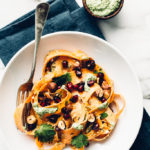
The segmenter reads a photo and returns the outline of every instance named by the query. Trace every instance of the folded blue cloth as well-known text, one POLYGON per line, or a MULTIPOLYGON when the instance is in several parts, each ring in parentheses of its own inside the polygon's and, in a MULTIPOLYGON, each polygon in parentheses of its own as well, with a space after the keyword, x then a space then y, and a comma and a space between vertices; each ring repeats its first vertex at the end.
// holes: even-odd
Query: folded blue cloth
MULTIPOLYGON (((50 5, 50 11, 43 33, 43 35, 59 31, 79 31, 89 33, 97 36, 104 39, 103 35, 95 23, 92 18, 85 12, 84 8, 79 8, 79 7, 74 0, 51 0, 49 1, 50 5)), ((26 44, 34 39, 34 11, 32 11, 8 25, 0 30, 0 57, 6 66, 8 62, 16 52, 26 44)), ((150 150, 150 118, 144 109, 144 113, 142 125, 138 136, 136 140, 131 149, 132 150, 150 150)))

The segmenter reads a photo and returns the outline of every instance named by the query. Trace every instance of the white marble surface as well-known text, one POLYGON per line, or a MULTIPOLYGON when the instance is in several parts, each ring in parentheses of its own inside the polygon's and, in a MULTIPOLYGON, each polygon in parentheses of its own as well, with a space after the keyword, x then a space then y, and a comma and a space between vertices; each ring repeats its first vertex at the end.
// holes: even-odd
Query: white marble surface
MULTIPOLYGON (((136 71, 140 81, 143 92, 144 98, 144 105, 146 109, 149 113, 150 115, 150 100, 146 99, 146 98, 150 98, 150 41, 150 0, 125 0, 124 6, 121 12, 115 17, 107 21, 99 21, 99 25, 107 40, 108 41, 120 49, 133 65, 135 70, 136 71)), ((46 0, 1 0, 0 3, 0 28, 4 27, 6 25, 21 16, 25 14, 31 10, 35 8, 38 3, 46 0)), ((0 61, 0 78, 2 75, 4 67, 0 61)), ((80 4, 78 5, 82 6, 82 0, 75 0, 80 4)))

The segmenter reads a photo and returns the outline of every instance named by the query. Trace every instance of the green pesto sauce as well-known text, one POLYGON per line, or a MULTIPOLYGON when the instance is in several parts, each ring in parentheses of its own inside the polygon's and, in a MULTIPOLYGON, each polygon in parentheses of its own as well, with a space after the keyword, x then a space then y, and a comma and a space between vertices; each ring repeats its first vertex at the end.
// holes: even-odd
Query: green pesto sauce
POLYGON ((39 107, 37 103, 34 103, 33 106, 34 111, 40 116, 41 119, 45 114, 51 114, 55 113, 58 109, 57 107, 49 108, 39 107))
POLYGON ((72 125, 72 129, 73 128, 77 130, 83 130, 83 125, 81 125, 77 123, 73 123, 72 125))
POLYGON ((87 73, 87 76, 85 80, 85 83, 84 88, 87 93, 90 89, 90 87, 88 85, 88 81, 94 80, 92 81, 94 81, 98 78, 94 75, 89 73, 88 75, 87 73))
POLYGON ((97 16, 101 16, 104 17, 109 15, 114 12, 119 8, 121 0, 86 0, 87 7, 91 10, 93 14, 97 16))
POLYGON ((103 103, 98 107, 100 110, 107 108, 108 106, 108 102, 107 101, 103 103))

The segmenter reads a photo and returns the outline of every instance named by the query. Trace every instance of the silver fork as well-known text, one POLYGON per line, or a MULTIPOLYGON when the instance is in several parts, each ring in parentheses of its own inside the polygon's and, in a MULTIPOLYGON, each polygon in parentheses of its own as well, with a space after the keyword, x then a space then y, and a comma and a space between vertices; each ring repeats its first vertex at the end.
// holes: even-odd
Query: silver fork
POLYGON ((36 8, 35 15, 35 43, 34 54, 32 66, 31 73, 29 78, 27 82, 22 84, 19 88, 17 94, 16 106, 17 106, 24 102, 27 97, 28 97, 33 86, 33 78, 35 70, 36 62, 37 53, 40 41, 40 40, 42 33, 47 17, 49 10, 49 4, 47 3, 43 3, 39 4, 36 8))

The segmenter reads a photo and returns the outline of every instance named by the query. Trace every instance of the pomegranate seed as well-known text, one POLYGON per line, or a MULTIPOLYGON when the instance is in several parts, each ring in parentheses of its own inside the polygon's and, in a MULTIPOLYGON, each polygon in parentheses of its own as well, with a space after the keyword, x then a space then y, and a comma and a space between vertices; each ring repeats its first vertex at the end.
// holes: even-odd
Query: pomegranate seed
POLYGON ((67 87, 69 91, 72 91, 73 89, 73 85, 70 81, 68 84, 67 82, 67 87))
POLYGON ((107 99, 102 96, 103 97, 99 97, 99 99, 103 104, 107 99))
POLYGON ((70 118, 70 115, 68 114, 64 114, 63 116, 65 120, 66 120, 70 118))
POLYGON ((57 103, 61 102, 61 98, 58 96, 54 96, 54 101, 57 103))
POLYGON ((55 123, 56 123, 58 119, 60 116, 60 115, 53 114, 55 115, 50 115, 52 116, 47 117, 50 122, 55 123))
POLYGON ((79 85, 77 84, 75 84, 74 87, 74 89, 78 89, 79 85))
POLYGON ((106 98, 105 99, 103 96, 101 100, 103 104, 106 100, 106 98))
POLYGON ((98 130, 99 128, 99 124, 97 123, 95 123, 92 127, 93 130, 98 130))
POLYGON ((43 108, 45 106, 45 102, 42 102, 41 105, 43 108))
POLYGON ((63 107, 61 110, 61 112, 65 114, 69 112, 68 111, 67 107, 63 107))
POLYGON ((70 100, 71 102, 76 103, 78 99, 78 95, 74 95, 70 100))
POLYGON ((50 105, 52 100, 47 98, 45 100, 46 105, 45 103, 46 106, 50 105))
POLYGON ((94 81, 92 80, 90 82, 89 80, 87 84, 89 85, 87 86, 93 86, 94 85, 94 81))
POLYGON ((68 61, 64 60, 63 59, 62 66, 63 64, 63 68, 68 68, 68 61))
POLYGON ((61 130, 57 125, 55 128, 56 131, 61 131, 61 130))
POLYGON ((81 84, 78 89, 79 92, 83 92, 84 90, 84 85, 81 84))
POLYGON ((77 77, 81 77, 82 75, 82 74, 81 70, 76 70, 75 72, 77 77))
POLYGON ((87 61, 86 62, 86 68, 90 69, 88 70, 93 70, 95 67, 95 61, 93 60, 89 60, 87 61))
POLYGON ((60 86, 56 87, 59 89, 62 87, 60 86))
POLYGON ((104 78, 104 76, 103 72, 99 72, 97 76, 97 77, 102 78, 104 78))
POLYGON ((99 81, 99 85, 101 86, 104 80, 100 78, 99 81))
POLYGON ((44 97, 44 95, 41 91, 38 96, 39 97, 44 97))

